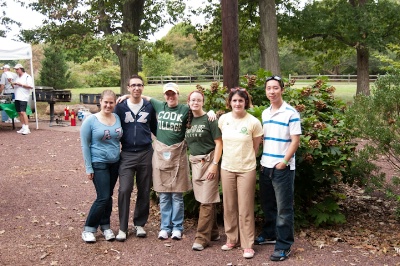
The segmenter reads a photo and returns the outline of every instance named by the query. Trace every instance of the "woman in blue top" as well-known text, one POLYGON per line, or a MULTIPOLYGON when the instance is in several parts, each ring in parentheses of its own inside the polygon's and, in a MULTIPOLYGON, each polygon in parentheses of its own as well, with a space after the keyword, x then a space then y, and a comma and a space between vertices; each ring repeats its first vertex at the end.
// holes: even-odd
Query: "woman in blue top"
POLYGON ((118 174, 120 151, 120 139, 123 134, 120 120, 113 110, 116 103, 116 96, 114 92, 110 90, 104 90, 100 98, 101 111, 93 115, 87 117, 82 124, 80 133, 82 150, 88 179, 93 181, 97 193, 97 197, 92 206, 88 215, 82 235, 82 239, 88 243, 92 243, 96 242, 95 234, 99 226, 106 240, 111 241, 115 239, 114 233, 110 228, 110 218, 112 210, 112 198, 114 187, 118 178, 118 174))

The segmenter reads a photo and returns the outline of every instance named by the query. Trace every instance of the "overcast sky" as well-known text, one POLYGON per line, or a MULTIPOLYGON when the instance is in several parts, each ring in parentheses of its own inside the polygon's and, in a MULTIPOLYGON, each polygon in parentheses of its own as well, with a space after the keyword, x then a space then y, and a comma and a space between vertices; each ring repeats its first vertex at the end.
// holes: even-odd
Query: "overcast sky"
MULTIPOLYGON (((40 13, 33 11, 29 8, 21 7, 20 4, 15 3, 14 1, 7 0, 7 8, 5 11, 7 16, 14 20, 19 22, 22 24, 21 27, 23 29, 33 29, 40 25, 44 17, 40 13)), ((169 30, 171 29, 172 25, 167 25, 156 33, 154 37, 150 38, 150 41, 154 41, 166 35, 169 30)), ((8 33, 6 37, 16 40, 19 32, 20 28, 16 26, 12 26, 12 32, 8 33)), ((197 7, 204 3, 204 0, 190 0, 188 5, 192 7, 197 7)), ((198 23, 202 18, 195 18, 191 21, 198 23)), ((24 2, 27 4, 33 2, 32 0, 25 0, 24 2)))

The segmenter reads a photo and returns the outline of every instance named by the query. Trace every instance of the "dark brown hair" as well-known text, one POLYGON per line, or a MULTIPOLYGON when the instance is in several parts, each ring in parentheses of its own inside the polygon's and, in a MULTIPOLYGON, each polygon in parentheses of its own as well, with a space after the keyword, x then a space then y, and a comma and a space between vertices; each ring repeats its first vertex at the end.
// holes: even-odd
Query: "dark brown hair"
POLYGON ((230 103, 231 102, 234 95, 237 94, 241 97, 245 99, 245 108, 246 110, 252 107, 251 98, 251 97, 247 91, 246 89, 238 87, 230 89, 230 92, 226 101, 226 107, 231 110, 232 110, 230 103))

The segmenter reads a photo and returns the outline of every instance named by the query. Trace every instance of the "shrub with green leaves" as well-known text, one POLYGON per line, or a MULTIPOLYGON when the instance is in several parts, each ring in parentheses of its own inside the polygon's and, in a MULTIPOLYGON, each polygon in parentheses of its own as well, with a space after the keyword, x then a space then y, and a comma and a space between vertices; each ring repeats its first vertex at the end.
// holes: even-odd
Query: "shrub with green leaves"
MULTIPOLYGON (((346 103, 334 98, 335 88, 327 84, 327 78, 321 77, 313 85, 299 89, 292 89, 293 81, 286 84, 283 96, 285 101, 296 109, 301 115, 303 135, 301 137, 301 143, 296 155, 295 202, 297 224, 303 224, 312 219, 318 225, 324 224, 341 223, 345 222, 345 217, 340 213, 340 209, 337 203, 343 196, 335 192, 335 187, 342 182, 353 183, 353 178, 348 173, 351 163, 351 159, 354 154, 356 144, 352 142, 350 131, 345 122, 346 103)), ((266 96, 264 86, 266 77, 270 76, 270 72, 260 70, 256 76, 246 76, 241 79, 241 86, 247 89, 252 97, 254 107, 247 111, 261 120, 261 112, 270 105, 266 96)), ((216 87, 215 83, 211 89, 203 89, 206 97, 205 109, 209 109, 226 111, 225 104, 226 88, 216 87), (220 109, 215 105, 220 102, 220 109)))
POLYGON ((380 168, 374 163, 379 156, 384 157, 386 161, 390 162, 395 169, 400 170, 400 71, 398 70, 384 76, 379 76, 369 96, 361 95, 356 96, 353 104, 347 113, 347 123, 353 130, 354 137, 361 139, 366 143, 355 158, 354 162, 355 170, 359 170, 368 167, 371 171, 357 172, 356 180, 359 184, 364 185, 370 190, 385 190, 389 196, 397 200, 399 204, 398 210, 400 210, 400 195, 396 195, 393 191, 398 191, 397 178, 390 177, 394 182, 391 184, 386 182, 385 174, 380 172, 380 168))

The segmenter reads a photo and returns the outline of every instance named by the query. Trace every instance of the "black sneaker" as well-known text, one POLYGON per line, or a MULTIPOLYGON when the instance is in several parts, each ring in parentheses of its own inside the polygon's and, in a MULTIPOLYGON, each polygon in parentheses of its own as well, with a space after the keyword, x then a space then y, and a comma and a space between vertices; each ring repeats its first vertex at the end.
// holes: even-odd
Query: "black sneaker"
POLYGON ((254 243, 257 245, 274 244, 276 243, 276 239, 272 238, 266 238, 260 235, 255 239, 254 243))
POLYGON ((270 260, 273 261, 282 261, 286 259, 287 259, 291 252, 291 250, 289 249, 285 250, 275 250, 273 254, 270 256, 270 260))

